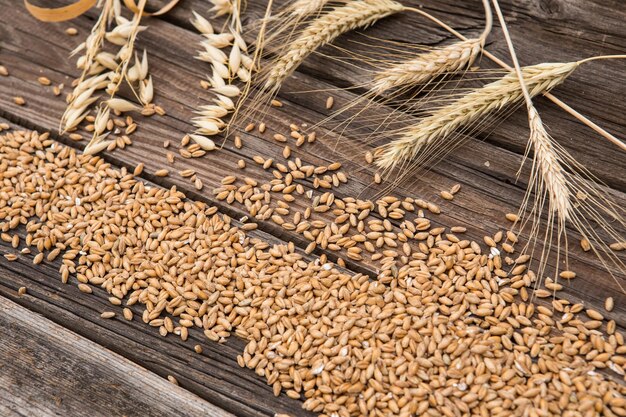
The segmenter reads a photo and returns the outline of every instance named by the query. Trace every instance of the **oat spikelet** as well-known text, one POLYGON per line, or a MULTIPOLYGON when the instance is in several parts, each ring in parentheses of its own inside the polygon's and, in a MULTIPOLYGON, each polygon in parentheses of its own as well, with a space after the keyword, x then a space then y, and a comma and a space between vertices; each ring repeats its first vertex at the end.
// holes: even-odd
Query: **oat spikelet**
POLYGON ((404 10, 404 6, 392 0, 355 0, 334 9, 311 22, 295 40, 286 48, 287 53, 280 57, 271 69, 265 85, 266 89, 278 90, 283 80, 289 76, 302 62, 307 56, 322 46, 331 42, 342 34, 357 28, 366 28, 381 19, 390 15, 404 10))
MULTIPOLYGON (((514 72, 510 72, 500 79, 474 90, 450 104, 443 107, 423 119, 417 124, 398 131, 399 138, 376 150, 377 159, 376 164, 383 169, 390 169, 399 164, 414 158, 421 150, 445 139, 459 129, 464 128, 506 106, 520 102, 523 98, 518 77, 514 72)), ((564 81, 578 66, 578 61, 569 63, 544 63, 522 68, 522 72, 531 97, 549 91, 564 81)))

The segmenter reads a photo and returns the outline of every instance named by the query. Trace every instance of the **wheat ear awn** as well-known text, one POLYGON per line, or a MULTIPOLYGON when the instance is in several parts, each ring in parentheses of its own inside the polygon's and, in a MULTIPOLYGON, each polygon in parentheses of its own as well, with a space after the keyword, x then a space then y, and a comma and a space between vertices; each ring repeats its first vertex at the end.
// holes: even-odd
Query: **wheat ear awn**
MULTIPOLYGON (((404 129, 399 132, 399 138, 377 150, 377 166, 386 169, 392 168, 400 163, 414 158, 421 150, 437 141, 441 141, 459 129, 468 125, 508 105, 516 103, 523 99, 523 95, 517 75, 513 71, 500 79, 474 90, 423 119, 417 124, 404 129)), ((544 63, 522 68, 523 76, 529 91, 532 97, 550 90, 564 81, 578 66, 578 61, 569 63, 544 63)))
POLYGON ((379 72, 375 75, 373 84, 370 91, 377 95, 391 89, 406 86, 413 86, 426 84, 438 76, 455 73, 471 67, 481 52, 492 27, 493 17, 489 4, 489 0, 483 0, 485 11, 485 29, 479 37, 464 40, 421 54, 414 58, 397 64, 379 72))
POLYGON ((342 34, 357 28, 366 28, 381 19, 405 9, 401 4, 391 0, 355 0, 334 9, 311 22, 303 31, 287 48, 287 53, 280 57, 270 70, 266 84, 267 89, 278 89, 284 79, 288 77, 302 62, 305 58, 320 47, 331 42, 342 34))

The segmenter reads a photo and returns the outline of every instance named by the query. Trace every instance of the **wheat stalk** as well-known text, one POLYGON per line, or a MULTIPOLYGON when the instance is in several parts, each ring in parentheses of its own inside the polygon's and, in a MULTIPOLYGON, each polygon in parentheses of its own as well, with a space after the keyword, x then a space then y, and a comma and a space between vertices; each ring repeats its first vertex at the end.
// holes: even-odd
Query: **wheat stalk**
POLYGON ((457 72, 470 67, 478 56, 484 44, 484 38, 476 38, 456 43, 421 54, 415 58, 395 65, 376 74, 374 78, 375 80, 370 90, 374 94, 379 95, 393 88, 426 84, 438 76, 457 72))
POLYGON ((493 21, 489 0, 483 0, 485 11, 485 29, 479 37, 460 41, 447 46, 436 48, 428 52, 380 71, 374 77, 374 82, 370 90, 374 94, 378 95, 390 89, 405 86, 423 85, 442 75, 451 74, 471 67, 480 53, 491 30, 493 21))
MULTIPOLYGON (((451 103, 441 108, 415 125, 406 128, 399 131, 399 138, 377 150, 377 165, 382 168, 387 169, 393 168, 400 163, 414 158, 418 152, 436 141, 441 141, 460 128, 470 125, 474 122, 508 105, 519 102, 523 97, 518 77, 514 72, 510 72, 500 79, 474 90, 451 103)), ((569 63, 544 63, 522 68, 523 76, 531 97, 549 91, 564 81, 578 66, 578 62, 569 63)))
MULTIPOLYGON (((619 208, 605 195, 585 168, 555 142, 545 128, 542 120, 534 105, 517 58, 514 46, 498 1, 492 0, 497 15, 510 52, 516 74, 520 82, 520 87, 527 106, 530 132, 529 143, 535 149, 528 189, 519 212, 522 228, 528 220, 525 216, 531 190, 535 190, 535 200, 530 212, 531 228, 530 239, 524 251, 529 247, 534 248, 540 229, 541 219, 540 215, 544 208, 546 196, 548 200, 548 216, 538 274, 543 276, 552 245, 554 224, 556 218, 557 255, 555 277, 558 275, 560 248, 563 239, 565 243, 565 253, 567 262, 567 237, 565 227, 566 222, 570 222, 584 238, 594 242, 593 250, 612 276, 614 267, 625 273, 626 265, 610 251, 608 246, 599 235, 597 229, 602 230, 612 238, 622 239, 612 226, 611 221, 624 226, 625 222, 619 208), (605 215, 609 215, 610 221, 605 220, 605 215), (604 251, 604 257, 599 251, 604 251), (595 222, 593 226, 590 221, 595 222)), ((621 58, 621 56, 598 56, 579 61, 578 65, 592 60, 621 58)), ((619 281, 615 281, 624 290, 619 281)))
POLYGON ((277 90, 284 79, 288 77, 302 62, 307 56, 322 46, 331 42, 342 34, 357 28, 366 28, 381 19, 390 15, 404 10, 404 6, 392 0, 354 0, 334 9, 311 22, 295 40, 290 43, 285 54, 280 57, 271 68, 265 85, 267 89, 277 90))

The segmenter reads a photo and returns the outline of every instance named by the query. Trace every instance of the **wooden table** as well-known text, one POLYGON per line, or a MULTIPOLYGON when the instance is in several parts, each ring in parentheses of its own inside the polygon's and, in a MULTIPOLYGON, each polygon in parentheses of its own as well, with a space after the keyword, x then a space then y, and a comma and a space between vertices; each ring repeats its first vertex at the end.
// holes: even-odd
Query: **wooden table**
MULTIPOLYGON (((7 416, 82 415, 99 416, 204 415, 273 416, 275 412, 306 416, 298 400, 274 396, 264 380, 235 362, 245 342, 234 337, 224 344, 211 343, 195 331, 185 343, 174 337, 161 338, 156 330, 138 321, 102 320, 99 312, 110 309, 105 292, 98 289, 90 296, 60 282, 57 262, 34 265, 28 255, 11 262, 0 256, 0 414, 7 416), (202 355, 192 351, 195 343, 204 346, 202 355), (172 385, 164 377, 173 375, 181 386, 172 385), (28 294, 18 298, 17 289, 25 285, 28 294)), ((131 147, 103 154, 106 160, 119 167, 133 168, 140 162, 145 162, 144 179, 164 187, 177 186, 191 198, 208 202, 236 219, 246 215, 242 207, 217 201, 212 192, 224 176, 235 172, 238 159, 249 161, 246 174, 254 178, 267 178, 267 173, 250 161, 254 155, 279 155, 283 147, 266 134, 243 134, 244 148, 236 149, 230 139, 221 150, 199 159, 176 161, 170 171, 194 168, 205 185, 200 192, 181 176, 155 177, 153 173, 167 164, 162 142, 169 138, 175 145, 190 128, 188 122, 195 106, 206 101, 210 95, 199 87, 199 81, 210 69, 193 58, 200 37, 187 22, 192 10, 207 11, 206 0, 186 0, 165 17, 146 19, 149 29, 140 35, 138 46, 147 48, 156 90, 156 102, 167 110, 167 116, 141 119, 131 147)), ((425 173, 393 190, 396 195, 428 198, 442 205, 442 215, 432 217, 436 225, 467 225, 469 237, 477 240, 507 226, 503 214, 516 211, 526 188, 526 178, 515 181, 528 136, 525 111, 519 111, 487 135, 479 132, 468 144, 425 173), (450 203, 437 198, 438 192, 460 182, 463 191, 450 203)), ((0 27, 0 62, 10 70, 10 76, 0 78, 0 122, 10 121, 12 127, 49 131, 57 141, 82 150, 86 142, 75 142, 56 133, 65 102, 36 81, 40 75, 68 86, 78 73, 68 54, 86 35, 93 23, 94 11, 69 23, 43 24, 30 17, 19 2, 0 0, 3 18, 0 27), (64 33, 69 26, 78 28, 79 36, 71 37, 64 33), (14 105, 13 96, 24 96, 26 106, 14 105)), ((626 4, 621 0, 502 0, 522 64, 572 60, 595 55, 623 53, 626 48, 626 4)), ((584 66, 554 93, 620 138, 626 138, 624 62, 608 61, 584 66)), ((290 122, 316 124, 328 113, 324 107, 326 94, 301 94, 306 90, 334 88, 358 82, 358 73, 326 56, 314 55, 286 83, 279 96, 287 104, 282 109, 272 109, 267 121, 273 130, 287 130, 290 122)), ((619 203, 626 204, 626 155, 544 99, 535 100, 554 138, 606 184, 619 203)), ((303 161, 315 164, 341 161, 351 176, 350 182, 337 190, 337 196, 371 198, 383 189, 372 183, 371 171, 363 170, 363 151, 370 145, 346 138, 338 142, 329 136, 296 151, 303 161)), ((599 309, 608 295, 615 297, 616 307, 610 315, 622 330, 626 321, 626 297, 593 256, 575 247, 571 250, 571 265, 581 277, 568 284, 559 296, 599 309)), ((451 35, 416 16, 405 15, 386 19, 367 31, 368 35, 432 46, 451 41, 451 35)), ((422 1, 424 7, 467 35, 477 35, 483 28, 483 12, 479 1, 422 1)), ((257 235, 271 241, 291 241, 303 249, 308 242, 268 221, 260 223, 257 235)), ((487 48, 504 59, 508 56, 498 28, 494 28, 487 48)), ((349 269, 375 276, 374 265, 348 262, 349 269)), ((354 99, 354 92, 342 90, 332 92, 338 105, 354 99)), ((265 2, 251 2, 246 16, 253 18, 262 15, 265 2)), ((336 44, 348 48, 354 35, 343 36, 336 44)), ((8 252, 8 244, 0 241, 0 254, 8 252)), ((327 253, 334 260, 338 254, 327 253)))

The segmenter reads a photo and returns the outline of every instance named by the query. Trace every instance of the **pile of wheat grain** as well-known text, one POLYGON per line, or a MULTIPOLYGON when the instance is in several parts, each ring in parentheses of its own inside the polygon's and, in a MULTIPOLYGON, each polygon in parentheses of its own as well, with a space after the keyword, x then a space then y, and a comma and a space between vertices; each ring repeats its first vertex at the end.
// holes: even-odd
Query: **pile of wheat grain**
MULTIPOLYGON (((142 305, 141 319, 164 335, 175 334, 186 340, 189 330, 198 329, 213 341, 222 341, 233 333, 250 341, 237 361, 267 379, 277 395, 282 391, 292 398, 305 398, 304 407, 325 416, 450 415, 539 416, 626 415, 626 387, 613 379, 623 377, 626 363, 624 337, 602 313, 555 297, 551 307, 529 301, 527 288, 535 282, 535 275, 521 262, 509 271, 495 246, 484 252, 482 245, 440 227, 432 228, 422 218, 413 222, 426 235, 407 235, 407 263, 382 279, 347 272, 328 262, 324 256, 310 259, 292 245, 272 245, 249 235, 246 229, 206 204, 189 200, 177 190, 149 186, 124 169, 117 170, 98 157, 82 155, 35 132, 11 132, 0 137, 0 226, 3 240, 10 240, 16 252, 5 255, 10 260, 31 256, 34 262, 58 262, 63 282, 78 280, 80 291, 89 292, 97 286, 107 291, 113 306, 102 318, 116 319, 118 308, 129 321, 142 305)), ((383 243, 390 247, 401 238, 383 232, 383 243)), ((552 291, 537 290, 534 296, 552 298, 552 291)), ((561 285, 550 281, 555 292, 561 285)))

